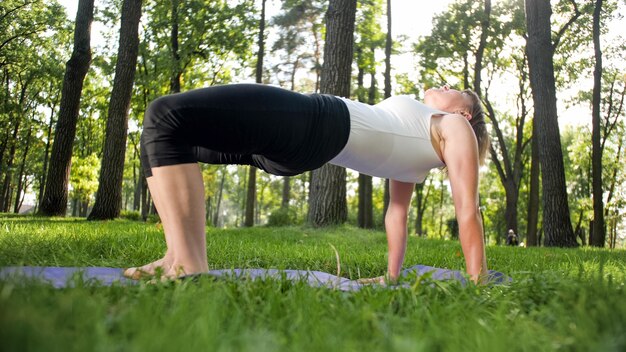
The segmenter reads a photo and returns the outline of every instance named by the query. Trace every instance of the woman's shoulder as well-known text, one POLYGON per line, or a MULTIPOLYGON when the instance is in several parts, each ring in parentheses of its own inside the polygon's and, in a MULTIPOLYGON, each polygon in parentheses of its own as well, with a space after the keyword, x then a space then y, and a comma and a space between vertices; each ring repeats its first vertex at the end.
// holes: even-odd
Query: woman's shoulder
POLYGON ((437 115, 436 119, 433 115, 433 117, 439 130, 439 134, 445 139, 454 139, 460 134, 464 134, 473 131, 470 124, 466 117, 460 114, 453 114, 437 115))

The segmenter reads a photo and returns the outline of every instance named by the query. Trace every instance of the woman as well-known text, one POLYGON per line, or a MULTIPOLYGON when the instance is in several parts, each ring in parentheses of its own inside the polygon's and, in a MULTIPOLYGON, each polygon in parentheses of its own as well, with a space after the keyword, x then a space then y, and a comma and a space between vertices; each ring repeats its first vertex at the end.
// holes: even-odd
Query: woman
POLYGON ((238 164, 253 165, 275 175, 294 175, 318 168, 327 162, 374 176, 390 178, 390 203, 385 218, 389 252, 387 277, 392 280, 398 279, 406 249, 408 209, 415 182, 422 182, 430 169, 445 166, 450 180, 467 272, 476 283, 487 273, 483 241, 483 230, 478 205, 478 168, 484 159, 489 143, 480 101, 474 92, 453 90, 447 86, 426 91, 423 104, 407 96, 395 96, 373 106, 334 96, 315 94, 306 95, 274 87, 254 84, 236 84, 198 89, 162 97, 152 102, 146 111, 141 139, 141 159, 150 191, 164 228, 168 251, 162 259, 140 267, 127 269, 124 274, 134 279, 152 275, 158 270, 166 277, 173 278, 207 271, 204 186, 198 161, 215 164, 238 164))

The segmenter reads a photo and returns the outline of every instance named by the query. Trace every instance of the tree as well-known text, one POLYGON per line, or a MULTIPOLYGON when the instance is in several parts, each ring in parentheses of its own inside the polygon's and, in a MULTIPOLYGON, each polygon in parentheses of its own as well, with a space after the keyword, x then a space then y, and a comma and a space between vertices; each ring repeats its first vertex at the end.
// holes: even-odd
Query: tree
POLYGON ((535 131, 539 140, 539 157, 542 171, 543 201, 543 218, 546 246, 577 246, 569 215, 569 205, 567 199, 560 135, 557 118, 556 95, 553 60, 554 47, 552 42, 550 19, 552 11, 548 0, 525 0, 526 10, 526 19, 528 34, 527 47, 530 82, 533 96, 535 116, 539 129, 535 131))
POLYGON ((600 44, 600 19, 602 7, 602 0, 596 0, 593 16, 593 42, 595 58, 593 95, 592 102, 592 176, 593 210, 594 210, 592 236, 589 243, 597 247, 604 247, 606 234, 604 214, 602 172, 602 158, 603 152, 601 144, 601 126, 600 109, 602 82, 602 54, 600 44))
MULTIPOLYGON (((377 103, 377 93, 375 77, 377 67, 377 63, 375 55, 377 50, 384 44, 385 35, 383 31, 379 19, 383 16, 382 0, 363 0, 358 2, 357 13, 357 17, 361 19, 356 25, 356 32, 357 38, 355 42, 356 61, 357 67, 357 85, 356 92, 357 100, 361 102, 373 105, 377 103), (364 78, 365 74, 369 74, 371 78, 371 82, 368 97, 366 97, 367 90, 364 86, 364 78)), ((373 211, 373 191, 372 176, 359 173, 358 180, 358 190, 357 223, 360 228, 371 228, 374 226, 373 211)))
MULTIPOLYGON (((392 41, 391 26, 392 22, 391 7, 391 0, 387 0, 387 31, 385 47, 385 62, 384 85, 384 99, 391 97, 391 57, 392 41)), ((383 220, 385 216, 389 205, 390 198, 389 189, 389 179, 385 179, 384 186, 384 195, 383 220)))
MULTIPOLYGON (((333 94, 339 96, 348 97, 350 93, 351 66, 353 59, 353 49, 356 6, 356 0, 331 0, 326 16, 326 42, 324 50, 324 63, 322 69, 320 88, 320 93, 333 94)), ((327 164, 312 172, 309 206, 308 222, 314 226, 323 226, 333 224, 343 223, 347 218, 346 187, 346 169, 333 165, 327 164)))
POLYGON ((128 114, 137 62, 139 40, 138 35, 138 27, 141 14, 142 0, 124 0, 122 5, 120 34, 115 76, 108 113, 105 142, 98 188, 95 204, 88 218, 90 220, 112 219, 119 216, 122 203, 122 186, 128 126, 128 114))
POLYGON ((50 158, 50 162, 43 200, 41 204, 40 213, 46 215, 55 215, 64 216, 67 209, 68 187, 72 150, 76 129, 76 122, 78 117, 83 83, 91 62, 90 30, 93 19, 94 0, 79 0, 74 36, 74 49, 71 57, 67 64, 62 90, 61 101, 59 115, 55 131, 55 137, 50 158))
MULTIPOLYGON (((254 222, 254 218, 256 198, 256 173, 257 169, 253 166, 249 166, 248 185, 246 202, 246 206, 244 226, 249 227, 253 226, 254 222)), ((256 83, 262 83, 264 49, 265 21, 265 10, 266 0, 261 0, 262 6, 261 17, 259 23, 258 50, 256 69, 256 83)))

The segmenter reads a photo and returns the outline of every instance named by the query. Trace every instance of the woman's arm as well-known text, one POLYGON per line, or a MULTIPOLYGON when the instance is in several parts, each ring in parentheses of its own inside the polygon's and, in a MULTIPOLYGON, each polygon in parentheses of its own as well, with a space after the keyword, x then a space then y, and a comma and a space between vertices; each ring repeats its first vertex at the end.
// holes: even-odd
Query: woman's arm
POLYGON ((390 201, 385 218, 385 226, 387 235, 388 249, 388 276, 393 281, 397 280, 402 266, 406 249, 407 233, 407 219, 409 206, 414 187, 414 183, 408 183, 392 180, 390 180, 390 201))
POLYGON ((443 155, 448 171, 457 220, 459 225, 459 236, 466 263, 466 269, 473 281, 477 283, 486 277, 487 271, 486 257, 484 250, 484 240, 483 229, 478 202, 478 149, 475 136, 468 121, 462 115, 449 115, 441 121, 441 133, 444 140, 443 155))

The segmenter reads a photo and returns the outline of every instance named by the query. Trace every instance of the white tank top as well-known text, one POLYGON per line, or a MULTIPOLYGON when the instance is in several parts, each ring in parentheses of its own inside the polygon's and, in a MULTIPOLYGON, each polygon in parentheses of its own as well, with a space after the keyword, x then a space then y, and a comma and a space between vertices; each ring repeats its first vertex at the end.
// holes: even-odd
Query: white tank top
POLYGON ((409 96, 393 96, 374 106, 350 100, 345 98, 341 98, 347 105, 350 115, 350 134, 346 145, 340 153, 332 159, 329 163, 355 170, 368 175, 406 182, 420 183, 424 181, 430 169, 440 167, 445 165, 436 153, 431 143, 430 122, 432 114, 448 114, 448 113, 431 108, 409 96))

